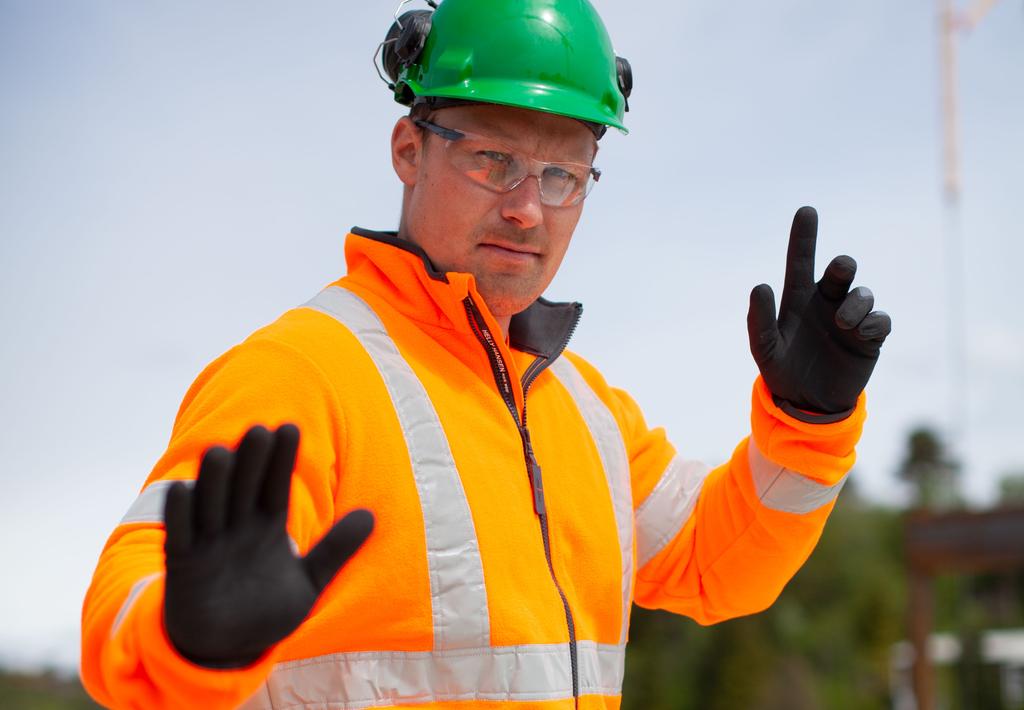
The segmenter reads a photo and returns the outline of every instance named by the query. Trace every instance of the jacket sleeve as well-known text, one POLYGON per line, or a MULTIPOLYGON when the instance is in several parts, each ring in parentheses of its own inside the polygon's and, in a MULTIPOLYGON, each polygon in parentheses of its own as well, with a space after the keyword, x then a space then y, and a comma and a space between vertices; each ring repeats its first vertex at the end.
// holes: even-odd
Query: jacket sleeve
POLYGON ((255 335, 208 365, 188 391, 178 413, 167 450, 158 461, 139 496, 112 533, 101 554, 83 605, 81 675, 86 689, 100 703, 115 708, 235 708, 255 692, 271 671, 276 647, 247 669, 213 670, 195 666, 180 656, 167 639, 162 622, 164 569, 163 499, 170 481, 195 479, 202 453, 215 443, 235 447, 247 428, 258 423, 271 428, 289 421, 301 427, 301 442, 291 490, 288 530, 300 551, 305 552, 333 522, 340 445, 344 430, 331 387, 319 367, 292 347, 255 335))
MULTIPOLYGON (((703 625, 763 610, 772 604, 813 550, 855 457, 854 451, 865 417, 864 394, 848 419, 828 424, 804 423, 785 414, 774 403, 766 385, 758 377, 752 397, 751 435, 739 443, 728 462, 714 469, 676 455, 661 469, 641 466, 632 467, 635 485, 650 491, 636 499, 637 567, 635 602, 643 607, 664 609, 692 617, 703 625)), ((639 437, 640 450, 650 446, 648 432, 639 437)))
POLYGON ((827 424, 805 423, 787 415, 775 405, 767 387, 759 377, 752 392, 751 435, 740 442, 728 462, 714 469, 678 454, 661 428, 648 429, 638 406, 625 391, 608 387, 594 368, 575 355, 570 356, 610 408, 622 432, 629 461, 634 508, 636 551, 634 602, 643 607, 664 609, 691 617, 703 625, 761 611, 771 605, 814 548, 855 457, 854 449, 866 417, 863 393, 852 415, 841 421, 827 424))

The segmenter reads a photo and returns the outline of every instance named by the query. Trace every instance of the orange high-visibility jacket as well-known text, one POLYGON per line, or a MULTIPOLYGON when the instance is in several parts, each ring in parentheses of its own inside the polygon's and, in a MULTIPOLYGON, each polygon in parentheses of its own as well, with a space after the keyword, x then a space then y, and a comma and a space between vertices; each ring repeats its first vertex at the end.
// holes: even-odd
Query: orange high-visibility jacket
POLYGON ((810 554, 850 467, 864 418, 863 398, 850 418, 832 424, 805 423, 780 412, 760 379, 754 384, 750 437, 740 442, 729 461, 715 470, 677 454, 662 430, 648 428, 637 405, 580 357, 563 351, 580 315, 580 305, 540 301, 513 319, 507 343, 467 273, 436 273, 420 250, 390 234, 354 230, 345 243, 349 274, 209 364, 190 388, 178 413, 169 446, 103 550, 83 608, 82 679, 98 702, 121 708, 363 708, 414 705, 418 708, 619 708, 630 605, 668 609, 706 624, 765 609, 810 554), (364 506, 377 516, 374 534, 329 586, 301 627, 248 668, 218 671, 194 666, 174 651, 162 627, 164 557, 163 498, 170 481, 195 478, 203 450, 218 442, 234 446, 248 426, 295 422, 303 433, 292 486, 288 531, 303 555, 345 511, 364 506))

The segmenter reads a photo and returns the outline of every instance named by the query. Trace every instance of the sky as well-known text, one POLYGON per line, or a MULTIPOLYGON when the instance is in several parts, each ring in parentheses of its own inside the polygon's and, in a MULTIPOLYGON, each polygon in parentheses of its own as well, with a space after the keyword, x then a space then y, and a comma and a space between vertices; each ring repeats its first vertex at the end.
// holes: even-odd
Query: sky
MULTIPOLYGON (((174 2, 0 0, 0 446, 5 462, 0 477, 0 665, 76 667, 81 602, 103 544, 163 450, 184 391, 207 362, 344 273, 343 237, 351 226, 396 229, 401 192, 387 153, 391 127, 402 112, 370 65, 374 49, 389 27, 396 2, 174 2)), ((603 169, 548 298, 582 301, 586 311, 572 346, 639 401, 650 424, 664 426, 681 453, 713 464, 724 461, 749 428, 750 392, 755 373, 744 322, 750 289, 763 281, 781 289, 790 220, 805 203, 819 210, 818 274, 834 254, 847 253, 859 260, 857 284, 869 286, 894 325, 868 389, 869 416, 852 479, 862 494, 877 502, 902 505, 909 493, 896 477, 910 429, 923 425, 958 431, 954 453, 963 463, 963 493, 978 507, 993 502, 1001 475, 1024 469, 1024 316, 1019 297, 1024 238, 1024 5, 1018 0, 999 2, 972 32, 957 39, 963 193, 957 213, 942 202, 937 17, 933 2, 787 0, 731 3, 595 0, 619 53, 632 62, 635 81, 626 137, 612 131, 602 142, 597 164, 603 169), (956 352, 966 353, 966 390, 953 388, 956 352), (963 255, 950 266, 949 234, 959 235, 963 255), (962 328, 950 315, 963 307, 962 328)))

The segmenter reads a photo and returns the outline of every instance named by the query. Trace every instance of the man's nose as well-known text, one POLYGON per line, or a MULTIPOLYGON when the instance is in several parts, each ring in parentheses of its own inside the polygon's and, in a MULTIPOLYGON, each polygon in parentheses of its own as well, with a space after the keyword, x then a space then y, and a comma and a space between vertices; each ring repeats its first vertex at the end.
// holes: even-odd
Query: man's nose
POLYGON ((514 223, 521 229, 533 228, 543 222, 543 215, 540 191, 540 178, 529 174, 518 186, 504 195, 501 207, 501 214, 503 218, 514 223))

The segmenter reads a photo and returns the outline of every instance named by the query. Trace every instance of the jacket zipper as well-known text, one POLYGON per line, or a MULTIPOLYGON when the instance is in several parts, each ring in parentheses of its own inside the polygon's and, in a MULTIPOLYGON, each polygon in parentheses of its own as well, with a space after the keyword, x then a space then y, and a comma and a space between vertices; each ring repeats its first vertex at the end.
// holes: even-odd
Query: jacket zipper
MULTIPOLYGON (((533 495, 534 510, 539 519, 545 555, 551 578, 563 605, 569 637, 570 658, 574 704, 578 708, 579 700, 578 655, 574 618, 567 599, 554 571, 551 554, 547 513, 544 498, 542 472, 533 449, 529 431, 526 424, 526 395, 530 385, 548 364, 546 358, 539 358, 528 368, 523 380, 523 395, 524 401, 522 417, 520 417, 515 401, 508 368, 493 335, 487 327, 481 313, 471 297, 467 296, 463 301, 471 328, 485 350, 499 391, 515 422, 523 444, 524 457, 533 495)), ((561 349, 565 347, 575 328, 575 323, 567 334, 561 349)))

